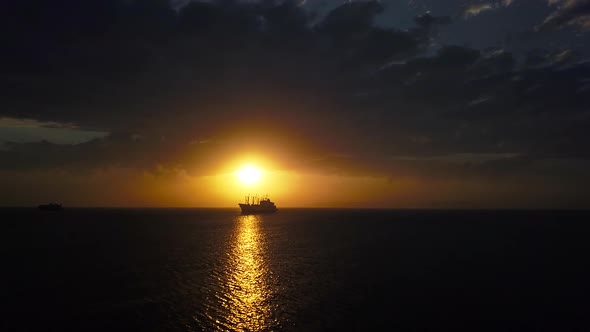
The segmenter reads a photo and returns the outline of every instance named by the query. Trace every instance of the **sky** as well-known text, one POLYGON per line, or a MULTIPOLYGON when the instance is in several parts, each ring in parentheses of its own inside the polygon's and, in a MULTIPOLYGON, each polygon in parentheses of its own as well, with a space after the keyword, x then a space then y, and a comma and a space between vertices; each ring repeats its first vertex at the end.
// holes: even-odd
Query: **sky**
POLYGON ((278 207, 461 208, 590 208, 590 0, 467 0, 299 1, 32 0, 2 2, 0 15, 0 206, 29 206, 56 201, 68 206, 190 207, 235 207, 248 194, 268 194, 278 207), (235 172, 248 165, 261 170, 259 182, 242 182, 235 172))

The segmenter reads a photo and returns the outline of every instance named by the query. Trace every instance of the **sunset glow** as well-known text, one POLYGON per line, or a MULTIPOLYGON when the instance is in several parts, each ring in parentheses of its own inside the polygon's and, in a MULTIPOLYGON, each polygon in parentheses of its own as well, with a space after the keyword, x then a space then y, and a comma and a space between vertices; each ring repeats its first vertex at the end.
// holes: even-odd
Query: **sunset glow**
POLYGON ((244 184, 249 185, 258 183, 260 179, 261 175, 261 170, 254 166, 249 165, 243 167, 236 172, 236 174, 241 183, 244 184))

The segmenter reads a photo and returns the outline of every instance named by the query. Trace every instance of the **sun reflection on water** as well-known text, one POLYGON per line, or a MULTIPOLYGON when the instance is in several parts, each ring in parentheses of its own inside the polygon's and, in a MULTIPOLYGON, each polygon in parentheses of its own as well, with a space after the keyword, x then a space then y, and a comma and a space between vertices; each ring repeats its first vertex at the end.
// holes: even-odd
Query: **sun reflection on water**
POLYGON ((264 260, 264 238, 259 225, 261 221, 259 216, 252 215, 238 216, 236 229, 231 250, 228 254, 227 267, 228 278, 227 283, 228 290, 227 297, 228 301, 224 303, 228 314, 227 321, 229 326, 225 326, 233 330, 258 331, 267 329, 269 325, 269 319, 270 309, 268 304, 269 290, 266 280, 267 270, 264 260))

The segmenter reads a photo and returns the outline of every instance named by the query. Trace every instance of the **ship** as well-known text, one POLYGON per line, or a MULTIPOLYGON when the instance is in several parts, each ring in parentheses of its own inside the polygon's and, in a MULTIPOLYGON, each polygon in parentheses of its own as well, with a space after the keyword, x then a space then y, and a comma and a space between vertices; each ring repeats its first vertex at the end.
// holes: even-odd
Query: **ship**
POLYGON ((257 196, 245 196, 245 203, 239 203, 240 209, 241 207, 242 214, 253 214, 270 213, 275 212, 278 210, 274 202, 271 201, 267 196, 260 198, 257 196))
POLYGON ((63 210, 63 206, 60 204, 54 203, 51 203, 47 204, 43 204, 38 206, 38 209, 44 211, 56 211, 63 210))

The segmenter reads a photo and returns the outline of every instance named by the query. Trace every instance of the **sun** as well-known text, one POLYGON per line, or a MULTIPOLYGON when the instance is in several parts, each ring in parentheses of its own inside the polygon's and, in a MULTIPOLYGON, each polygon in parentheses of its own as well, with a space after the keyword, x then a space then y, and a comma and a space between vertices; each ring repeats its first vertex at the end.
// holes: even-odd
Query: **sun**
POLYGON ((256 167, 254 166, 249 165, 243 167, 236 172, 236 174, 241 183, 248 185, 255 184, 259 182, 262 171, 256 167))

